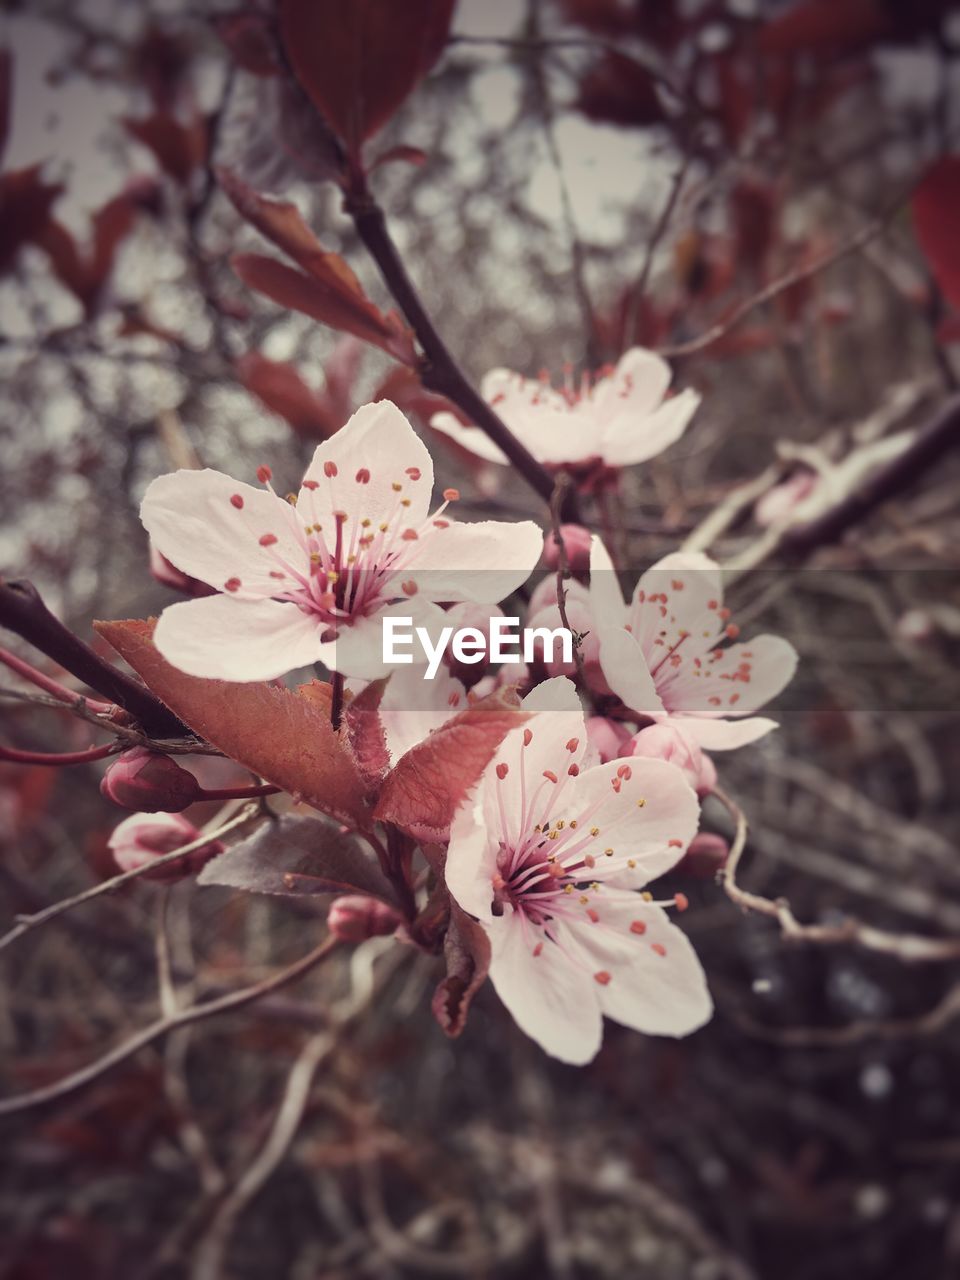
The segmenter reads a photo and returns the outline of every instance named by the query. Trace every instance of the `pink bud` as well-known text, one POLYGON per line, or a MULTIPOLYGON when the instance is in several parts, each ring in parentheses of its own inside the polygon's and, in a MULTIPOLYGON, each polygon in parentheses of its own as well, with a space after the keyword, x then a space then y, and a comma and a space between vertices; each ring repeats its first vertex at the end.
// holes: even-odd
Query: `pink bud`
POLYGON ((623 723, 601 716, 593 716, 586 719, 586 732, 589 743, 597 750, 602 764, 618 757, 631 736, 629 731, 623 723))
MULTIPOLYGON (((135 813, 120 823, 111 834, 108 845, 120 870, 126 872, 140 867, 163 855, 189 844, 200 837, 201 833, 190 821, 178 814, 159 814, 135 813)), ((145 873, 145 878, 165 882, 172 882, 196 873, 213 857, 224 851, 224 846, 219 840, 212 840, 181 860, 145 873)))
POLYGON ((710 758, 704 754, 696 742, 673 724, 667 723, 657 723, 642 729, 620 749, 620 755, 666 760, 681 769, 690 784, 701 798, 711 792, 717 781, 716 771, 710 758))
MULTIPOLYGON (((562 524, 559 530, 570 571, 575 574, 588 573, 590 562, 591 535, 589 530, 577 524, 562 524)), ((543 556, 544 562, 551 569, 560 568, 560 556, 554 533, 551 529, 545 536, 543 556)))
POLYGON ((334 899, 329 909, 327 921, 331 933, 342 942, 359 943, 373 937, 392 934, 402 921, 399 913, 392 907, 374 898, 363 895, 348 895, 334 899))
POLYGON ((215 594, 215 589, 207 584, 180 571, 164 556, 156 548, 151 541, 149 552, 149 566, 152 576, 163 585, 187 595, 199 597, 215 594))
POLYGON ((136 747, 122 753, 108 767, 101 781, 100 790, 103 797, 124 808, 149 813, 164 812, 175 813, 183 810, 198 799, 201 789, 195 777, 168 756, 152 752, 142 747, 136 747))
POLYGON ((730 847, 728 841, 721 835, 709 832, 700 832, 693 839, 680 862, 673 868, 673 872, 694 879, 709 879, 714 877, 724 866, 729 855, 730 847))
POLYGON ((761 527, 768 527, 786 520, 803 504, 817 486, 819 478, 816 473, 805 469, 793 472, 789 477, 775 485, 757 501, 754 510, 754 518, 761 527))

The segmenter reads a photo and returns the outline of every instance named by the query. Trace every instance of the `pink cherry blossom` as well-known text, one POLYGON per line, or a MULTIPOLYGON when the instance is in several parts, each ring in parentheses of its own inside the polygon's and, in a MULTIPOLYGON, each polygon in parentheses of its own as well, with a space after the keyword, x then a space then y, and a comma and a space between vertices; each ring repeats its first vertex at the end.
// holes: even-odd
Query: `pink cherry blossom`
POLYGON ((712 761, 682 727, 682 722, 673 721, 648 725, 627 740, 618 752, 621 757, 638 757, 667 760, 682 770, 689 783, 701 798, 709 794, 717 783, 717 773, 712 761))
MULTIPOLYGON (((637 347, 626 352, 614 368, 575 381, 568 372, 563 386, 554 388, 545 377, 535 381, 503 368, 491 370, 482 381, 483 396, 517 437, 538 460, 549 466, 620 468, 651 459, 679 439, 699 404, 700 396, 690 389, 666 399, 671 377, 669 365, 656 353, 637 347)), ((505 465, 509 460, 476 426, 464 426, 452 413, 438 413, 433 416, 430 425, 484 460, 505 465)))
POLYGON ((452 825, 445 872, 448 888, 461 907, 479 920, 491 942, 490 980, 520 1027, 552 1055, 570 1063, 588 1063, 601 1044, 603 1016, 646 1033, 683 1036, 707 1021, 712 1008, 702 968, 686 936, 668 920, 664 905, 685 906, 683 897, 661 904, 636 891, 677 863, 696 831, 699 804, 679 769, 659 759, 592 764, 582 710, 572 683, 560 676, 539 686, 523 703, 533 718, 507 736, 473 792, 459 808, 452 825))
POLYGON ((259 490, 215 471, 181 471, 158 478, 148 487, 140 514, 154 545, 176 568, 217 588, 215 596, 173 604, 162 613, 153 639, 162 655, 187 674, 238 681, 265 680, 317 661, 351 675, 372 678, 383 673, 381 622, 386 611, 414 617, 419 626, 443 621, 436 600, 496 602, 524 582, 541 555, 542 534, 532 522, 455 523, 445 509, 457 492, 449 489, 441 506, 429 513, 434 468, 428 452, 395 404, 385 401, 361 407, 341 430, 317 448, 294 503, 273 492, 268 467, 257 473, 267 486, 259 490))
POLYGON ((610 559, 598 538, 592 552, 589 598, 602 674, 608 686, 632 711, 655 721, 674 721, 694 743, 704 750, 732 749, 754 741, 776 727, 776 722, 752 713, 780 693, 795 673, 797 653, 785 639, 765 634, 746 642, 735 642, 740 632, 724 605, 720 567, 703 554, 671 553, 641 576, 629 605, 624 603, 610 559))

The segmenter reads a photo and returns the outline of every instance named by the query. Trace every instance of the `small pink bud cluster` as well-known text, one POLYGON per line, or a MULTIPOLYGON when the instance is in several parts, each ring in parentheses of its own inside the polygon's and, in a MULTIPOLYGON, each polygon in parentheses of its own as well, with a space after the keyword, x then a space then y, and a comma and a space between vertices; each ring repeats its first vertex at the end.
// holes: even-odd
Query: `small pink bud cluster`
MULTIPOLYGON (((119 824, 112 833, 108 845, 120 870, 125 872, 137 869, 200 838, 202 832, 180 814, 161 814, 135 813, 119 824)), ((211 840, 180 860, 146 873, 144 878, 170 883, 196 873, 212 858, 223 852, 224 846, 219 840, 211 840)))
POLYGON ((695 836, 681 860, 673 869, 673 873, 695 879, 705 880, 711 879, 719 873, 725 865, 730 851, 729 843, 722 835, 710 832, 700 832, 695 836))
POLYGON ((152 752, 142 747, 136 747, 122 753, 108 768, 101 781, 100 788, 102 796, 121 807, 135 811, 152 813, 161 812, 176 813, 185 809, 199 798, 202 791, 197 779, 168 756, 152 752))
MULTIPOLYGON (((559 531, 566 557, 567 566, 572 574, 584 574, 588 572, 590 563, 591 537, 590 531, 584 527, 576 524, 561 524, 559 531)), ((561 567, 560 551, 553 530, 545 535, 543 559, 548 568, 556 570, 561 567)))
POLYGON ((347 895, 334 900, 330 907, 327 921, 331 934, 342 942, 359 943, 376 936, 384 936, 393 933, 401 922, 400 914, 391 906, 374 898, 363 895, 347 895))

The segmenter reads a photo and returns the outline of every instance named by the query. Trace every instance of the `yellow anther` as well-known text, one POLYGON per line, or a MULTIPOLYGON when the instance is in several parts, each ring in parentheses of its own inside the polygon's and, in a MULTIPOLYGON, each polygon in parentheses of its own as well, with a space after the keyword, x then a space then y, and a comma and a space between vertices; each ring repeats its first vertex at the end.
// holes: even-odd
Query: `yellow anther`
POLYGON ((595 826, 590 828, 590 835, 594 837, 598 836, 600 833, 600 828, 595 826))

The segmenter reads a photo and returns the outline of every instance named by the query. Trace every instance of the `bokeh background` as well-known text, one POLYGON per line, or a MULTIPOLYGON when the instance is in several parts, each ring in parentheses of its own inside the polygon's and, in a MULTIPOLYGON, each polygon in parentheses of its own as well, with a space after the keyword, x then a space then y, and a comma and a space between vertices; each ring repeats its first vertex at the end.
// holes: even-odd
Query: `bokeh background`
MULTIPOLYGON (((872 1280, 960 1275, 957 962, 911 962, 905 936, 960 937, 957 831, 960 469, 947 446, 841 537, 791 544, 791 520, 812 518, 900 456, 955 397, 958 285, 960 12, 945 0, 655 0, 460 0, 445 53, 377 142, 421 148, 423 164, 387 163, 373 181, 410 271, 448 344, 472 377, 502 363, 527 373, 600 366, 636 342, 673 354, 677 385, 700 389, 704 404, 681 443, 584 507, 616 547, 627 578, 692 537, 730 568, 731 599, 743 627, 786 634, 802 655, 799 678, 778 704, 779 732, 721 762, 722 785, 746 810, 752 831, 740 881, 814 923, 863 922, 889 945, 790 943, 770 918, 742 914, 708 875, 682 882, 692 907, 683 920, 703 959, 718 1007, 713 1023, 683 1043, 646 1039, 608 1024, 603 1052, 582 1071, 554 1064, 517 1031, 489 988, 479 995, 461 1039, 448 1042, 429 1014, 439 963, 387 940, 371 941, 285 994, 167 1039, 57 1106, 2 1122, 0 1276, 7 1280, 77 1277, 629 1276, 649 1280, 872 1280), (307 1062, 312 1080, 296 1131, 272 1168, 260 1163, 282 1099, 307 1062)), ((155 474, 200 462, 248 479, 263 460, 292 488, 314 446, 368 398, 387 394, 406 409, 431 446, 442 482, 461 486, 463 515, 547 517, 519 477, 478 468, 428 429, 432 401, 384 355, 254 295, 230 270, 231 253, 261 244, 217 186, 214 164, 298 203, 326 248, 344 255, 378 303, 389 301, 319 165, 310 124, 239 56, 235 5, 27 0, 2 5, 13 84, 0 190, 1 562, 5 577, 30 577, 59 616, 88 639, 92 618, 146 617, 176 598, 150 575, 138 499, 155 474)), ((323 905, 143 883, 60 918, 0 955, 0 1041, 7 1094, 72 1072, 157 1014, 156 918, 167 911, 174 977, 184 993, 207 994, 264 975, 312 945, 323 929, 323 905)), ((0 908, 3 925, 112 874, 106 840, 121 814, 99 796, 96 767, 58 770, 0 764, 0 908)), ((87 726, 3 696, 3 742, 40 751, 86 746, 87 726)), ((731 835, 728 814, 708 803, 704 826, 731 835)))

